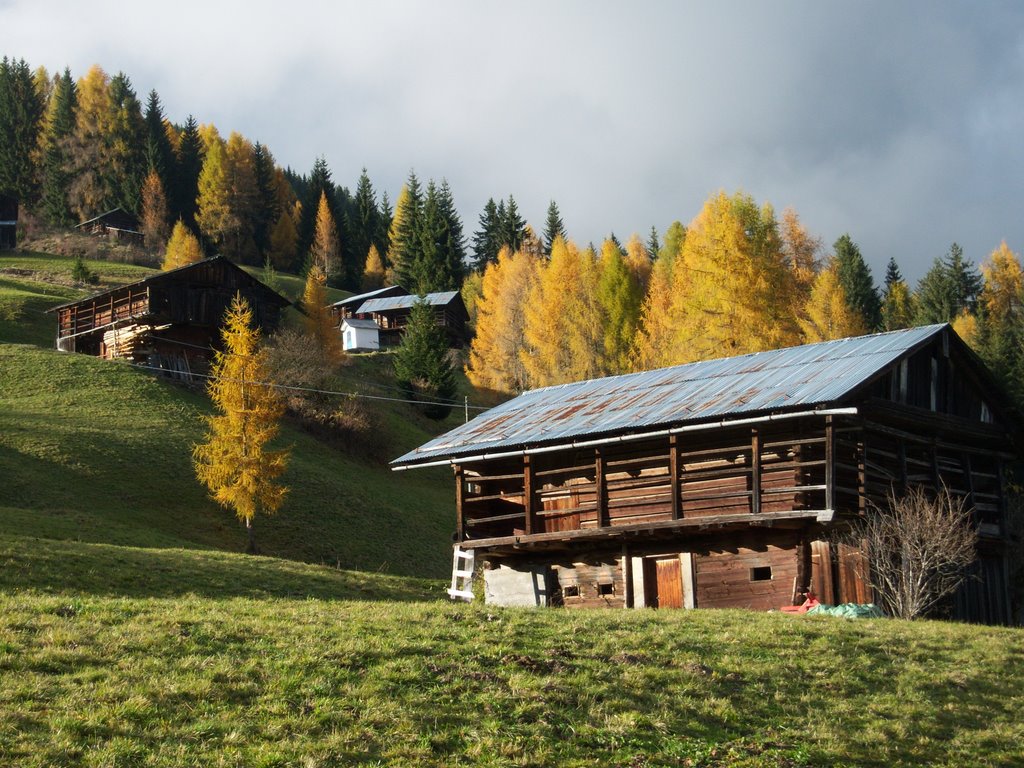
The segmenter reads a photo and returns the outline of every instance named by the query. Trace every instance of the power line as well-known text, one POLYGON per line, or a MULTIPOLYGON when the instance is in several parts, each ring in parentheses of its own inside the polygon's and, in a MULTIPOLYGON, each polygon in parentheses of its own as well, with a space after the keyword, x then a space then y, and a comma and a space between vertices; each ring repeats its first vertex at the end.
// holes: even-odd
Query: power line
MULTIPOLYGON (((454 402, 446 402, 435 400, 417 400, 394 398, 351 392, 345 392, 290 385, 286 385, 262 381, 254 381, 214 376, 209 374, 189 373, 188 376, 213 380, 217 379, 273 388, 275 389, 297 391, 318 394, 334 395, 366 399, 393 402, 407 403, 419 405, 436 405, 448 407, 456 407, 460 405, 469 410, 488 411, 489 407, 476 406, 454 402)), ((169 369, 156 366, 127 362, 126 364, 133 367, 167 373, 169 369)))

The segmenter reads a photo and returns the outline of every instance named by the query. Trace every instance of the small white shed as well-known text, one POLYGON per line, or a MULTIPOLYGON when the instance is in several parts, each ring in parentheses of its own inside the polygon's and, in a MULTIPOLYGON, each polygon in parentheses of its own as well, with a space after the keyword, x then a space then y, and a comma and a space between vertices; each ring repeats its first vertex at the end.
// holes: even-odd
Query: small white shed
POLYGON ((380 347, 379 332, 380 328, 375 321, 350 318, 342 320, 341 329, 343 344, 343 348, 346 352, 369 351, 377 351, 380 347))

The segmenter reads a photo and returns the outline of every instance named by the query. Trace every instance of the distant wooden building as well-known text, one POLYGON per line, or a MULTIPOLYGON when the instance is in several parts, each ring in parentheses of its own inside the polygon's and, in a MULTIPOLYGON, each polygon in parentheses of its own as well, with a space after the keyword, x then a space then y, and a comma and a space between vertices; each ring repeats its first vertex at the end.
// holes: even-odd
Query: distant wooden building
POLYGON ((331 305, 330 310, 336 325, 340 325, 342 320, 356 317, 358 308, 368 300, 378 298, 388 298, 400 296, 408 296, 410 292, 398 285, 385 287, 368 292, 351 296, 341 300, 331 305))
POLYGON ((355 318, 373 320, 379 327, 380 344, 382 348, 397 346, 400 342, 413 307, 417 302, 424 301, 432 308, 437 324, 444 329, 451 347, 462 347, 466 342, 469 316, 458 290, 426 294, 422 297, 407 294, 393 296, 368 298, 354 312, 355 318))
POLYGON ((943 484, 972 507, 981 536, 974 576, 956 597, 952 615, 969 621, 1009 622, 1005 467, 1018 456, 1019 422, 983 365, 947 324, 797 347, 529 391, 395 460, 395 469, 451 464, 456 478, 456 553, 471 549, 484 563, 486 600, 500 604, 641 607, 740 607, 766 609, 799 603, 808 589, 828 603, 871 601, 858 552, 835 544, 833 533, 912 485, 934 490, 943 484))
POLYGON ((13 249, 17 247, 17 228, 19 212, 19 205, 16 197, 0 194, 0 250, 13 249))
POLYGON ((281 310, 291 303, 224 257, 218 256, 169 271, 159 273, 140 281, 50 309, 58 315, 56 347, 64 351, 95 355, 105 358, 124 358, 159 369, 186 375, 207 369, 212 356, 212 348, 220 347, 220 331, 226 310, 234 296, 240 292, 253 309, 255 321, 265 334, 277 328, 281 310))
POLYGON ((120 242, 143 245, 145 239, 141 229, 139 219, 133 214, 119 207, 76 225, 76 229, 88 234, 107 236, 120 242))

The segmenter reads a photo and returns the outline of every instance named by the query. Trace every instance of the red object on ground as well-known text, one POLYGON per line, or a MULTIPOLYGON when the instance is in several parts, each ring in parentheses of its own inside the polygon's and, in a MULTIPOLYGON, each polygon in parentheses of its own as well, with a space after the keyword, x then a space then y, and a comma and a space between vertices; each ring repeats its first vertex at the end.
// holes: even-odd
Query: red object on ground
POLYGON ((798 606, 783 606, 780 610, 784 612, 793 613, 806 613, 812 608, 820 604, 820 602, 812 593, 808 592, 804 603, 798 606))

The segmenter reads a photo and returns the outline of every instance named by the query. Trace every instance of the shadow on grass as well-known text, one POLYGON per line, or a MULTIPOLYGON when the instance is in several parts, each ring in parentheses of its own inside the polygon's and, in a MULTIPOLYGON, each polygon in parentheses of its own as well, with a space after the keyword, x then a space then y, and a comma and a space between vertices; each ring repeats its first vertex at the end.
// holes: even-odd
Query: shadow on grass
POLYGON ((0 591, 28 590, 56 594, 141 598, 164 598, 191 595, 213 598, 231 597, 391 601, 407 602, 439 599, 443 595, 442 584, 432 580, 344 570, 271 558, 227 553, 213 550, 155 549, 0 535, 0 591))

